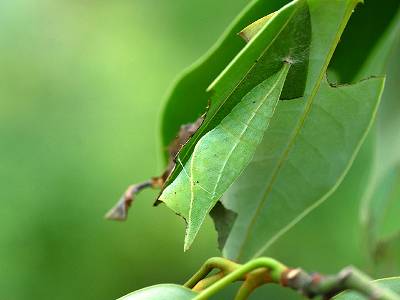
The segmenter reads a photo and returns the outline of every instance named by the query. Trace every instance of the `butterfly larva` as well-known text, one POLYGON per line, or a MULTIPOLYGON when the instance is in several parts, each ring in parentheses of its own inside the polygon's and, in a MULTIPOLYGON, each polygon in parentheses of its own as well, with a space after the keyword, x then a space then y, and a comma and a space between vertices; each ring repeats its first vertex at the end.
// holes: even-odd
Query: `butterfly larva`
POLYGON ((187 227, 185 239, 185 251, 189 248, 198 232, 206 216, 222 195, 241 173, 250 162, 269 125, 280 96, 290 65, 284 62, 282 68, 276 73, 269 77, 249 91, 224 119, 213 129, 204 135, 197 143, 190 158, 186 163, 178 177, 163 191, 160 200, 179 207, 181 211, 186 211, 186 215, 182 216, 187 220, 187 227), (189 197, 190 197, 190 206, 182 208, 189 197))

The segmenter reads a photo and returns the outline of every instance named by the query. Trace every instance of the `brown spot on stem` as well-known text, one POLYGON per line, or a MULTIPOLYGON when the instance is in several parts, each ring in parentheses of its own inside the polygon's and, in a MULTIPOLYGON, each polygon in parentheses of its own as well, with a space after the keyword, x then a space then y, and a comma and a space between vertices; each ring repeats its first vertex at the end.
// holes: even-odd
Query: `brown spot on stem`
POLYGON ((204 119, 204 116, 202 116, 193 123, 182 125, 176 138, 171 143, 168 148, 169 156, 169 161, 167 167, 161 176, 151 178, 151 179, 142 183, 131 185, 128 188, 115 205, 115 206, 110 209, 104 217, 108 219, 121 221, 126 220, 127 216, 128 210, 134 200, 136 195, 142 190, 148 188, 162 189, 167 179, 176 165, 175 160, 179 152, 183 146, 191 137, 195 133, 202 123, 204 119))

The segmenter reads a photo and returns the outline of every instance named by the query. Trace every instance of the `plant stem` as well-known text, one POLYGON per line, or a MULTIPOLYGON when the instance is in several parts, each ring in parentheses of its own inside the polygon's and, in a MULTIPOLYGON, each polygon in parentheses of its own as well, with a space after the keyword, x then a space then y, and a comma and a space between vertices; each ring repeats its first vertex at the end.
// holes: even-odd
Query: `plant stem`
POLYGON ((272 282, 279 283, 282 275, 288 268, 275 260, 270 258, 258 258, 238 267, 232 272, 227 275, 223 278, 204 290, 197 296, 192 300, 202 300, 207 299, 231 283, 236 281, 244 277, 248 273, 256 269, 261 268, 267 268, 272 282))
POLYGON ((246 300, 252 292, 261 285, 268 283, 278 283, 282 285, 293 289, 299 292, 308 298, 313 298, 320 295, 324 299, 329 299, 341 292, 347 290, 353 290, 370 299, 377 300, 400 300, 400 296, 390 290, 382 288, 376 283, 372 282, 370 278, 358 270, 352 267, 345 268, 339 274, 326 276, 317 273, 309 274, 301 269, 290 269, 279 262, 271 258, 259 258, 252 260, 245 264, 241 265, 224 258, 215 257, 208 260, 193 277, 189 279, 185 286, 201 293, 192 300, 205 300, 230 284, 239 280, 243 280, 244 282, 236 295, 235 300, 246 300), (209 277, 206 276, 215 268, 220 269, 220 272, 209 277))
POLYGON ((128 210, 134 200, 135 196, 144 189, 151 187, 156 187, 157 182, 151 179, 147 181, 137 184, 129 186, 128 188, 115 205, 109 210, 105 216, 106 219, 113 220, 121 221, 126 220, 128 210))
POLYGON ((248 299, 248 298, 253 291, 254 291, 255 287, 248 282, 246 280, 241 286, 237 293, 236 292, 235 300, 244 300, 248 299))
POLYGON ((400 300, 400 296, 388 289, 381 288, 378 283, 372 282, 370 278, 358 270, 353 268, 349 268, 342 271, 343 275, 345 279, 344 285, 348 288, 357 291, 367 297, 371 299, 382 300, 400 300))
POLYGON ((322 296, 328 299, 341 292, 347 290, 353 290, 358 292, 369 299, 380 300, 400 300, 400 296, 389 290, 381 288, 378 284, 374 283, 370 278, 355 268, 348 267, 336 275, 330 276, 323 276, 319 274, 310 275, 302 270, 300 269, 293 269, 283 274, 282 281, 282 285, 289 287, 302 293, 305 297, 312 298, 316 296, 322 296))
POLYGON ((207 288, 225 276, 224 271, 223 273, 222 271, 215 274, 205 278, 199 281, 199 282, 191 289, 196 292, 200 292, 207 288))
POLYGON ((240 265, 233 262, 224 258, 218 257, 214 257, 209 259, 202 265, 202 267, 183 285, 188 288, 193 288, 199 281, 203 279, 215 268, 219 269, 223 272, 224 276, 227 273, 231 272, 239 267, 240 265))

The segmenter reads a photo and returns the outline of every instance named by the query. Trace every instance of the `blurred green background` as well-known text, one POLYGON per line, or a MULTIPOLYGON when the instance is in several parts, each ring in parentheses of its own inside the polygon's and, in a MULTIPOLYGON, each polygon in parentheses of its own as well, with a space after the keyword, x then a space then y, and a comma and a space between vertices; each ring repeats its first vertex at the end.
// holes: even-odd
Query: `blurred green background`
POLYGON ((0 222, 0 299, 113 299, 140 287, 159 282, 182 282, 209 256, 217 254, 214 231, 210 222, 194 250, 182 255, 184 223, 163 206, 153 209, 152 204, 157 193, 152 191, 143 192, 133 207, 129 220, 125 223, 108 222, 102 216, 115 202, 130 183, 144 180, 160 173, 162 166, 158 147, 159 119, 163 98, 169 85, 180 71, 191 63, 210 47, 235 15, 242 9, 247 1, 177 0, 116 0, 112 1, 74 0, 0 0, 0 195, 1 199, 0 222))
MULTIPOLYGON (((183 254, 184 223, 164 206, 152 207, 156 191, 144 191, 134 204, 127 223, 106 222, 102 217, 130 183, 142 181, 161 172, 162 166, 159 150, 159 117, 165 92, 177 74, 206 51, 248 1, 176 0, 97 0, 0 0, 0 201, 0 299, 113 299, 141 287, 163 282, 184 282, 206 258, 218 254, 215 232, 210 219, 190 252, 183 254)), ((347 264, 365 265, 357 228, 358 203, 348 201, 340 195, 351 193, 354 180, 338 189, 336 201, 331 199, 314 212, 275 246, 270 253, 290 264, 332 273, 347 264), (340 206, 340 219, 335 214, 340 206)), ((369 161, 360 156, 350 174, 358 184, 365 184, 364 171, 369 161)), ((276 296, 274 288, 264 288, 256 293, 260 299, 269 293, 276 296)), ((295 297, 286 291, 277 298, 295 297)))

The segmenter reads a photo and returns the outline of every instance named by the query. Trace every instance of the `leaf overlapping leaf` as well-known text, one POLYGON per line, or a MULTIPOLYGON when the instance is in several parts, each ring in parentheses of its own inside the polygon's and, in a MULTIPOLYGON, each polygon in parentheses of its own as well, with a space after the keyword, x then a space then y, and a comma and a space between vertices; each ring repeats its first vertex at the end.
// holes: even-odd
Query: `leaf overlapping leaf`
MULTIPOLYGON (((225 206, 238 214, 224 250, 224 255, 231 258, 243 260, 259 255, 281 235, 332 193, 339 184, 350 167, 373 121, 383 85, 383 78, 374 78, 360 82, 352 86, 336 87, 330 86, 325 77, 326 70, 344 28, 358 0, 327 1, 307 0, 306 10, 299 9, 301 1, 296 1, 274 14, 256 35, 220 75, 210 88, 214 91, 211 100, 211 106, 204 125, 182 151, 180 158, 184 164, 188 161, 195 145, 204 134, 217 126, 248 91, 276 70, 275 62, 292 56, 299 64, 288 76, 282 97, 288 99, 299 98, 289 101, 281 102, 254 160, 223 200, 225 206), (262 55, 257 57, 263 49, 262 55)), ((188 199, 168 206, 178 213, 188 219, 188 199)), ((177 167, 169 183, 180 173, 181 169, 177 167)), ((179 185, 175 192, 181 192, 179 185)))

